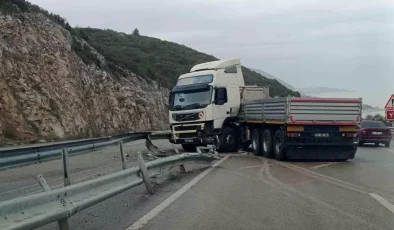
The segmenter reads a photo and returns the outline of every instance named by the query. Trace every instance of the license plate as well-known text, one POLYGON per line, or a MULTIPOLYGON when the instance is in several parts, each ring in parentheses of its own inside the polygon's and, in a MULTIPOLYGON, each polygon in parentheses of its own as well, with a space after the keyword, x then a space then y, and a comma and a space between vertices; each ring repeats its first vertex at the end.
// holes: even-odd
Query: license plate
POLYGON ((329 133, 315 133, 315 137, 329 137, 329 133))
POLYGON ((193 143, 193 139, 185 139, 184 142, 191 143, 193 143))
POLYGON ((382 132, 372 132, 373 135, 382 135, 382 132))

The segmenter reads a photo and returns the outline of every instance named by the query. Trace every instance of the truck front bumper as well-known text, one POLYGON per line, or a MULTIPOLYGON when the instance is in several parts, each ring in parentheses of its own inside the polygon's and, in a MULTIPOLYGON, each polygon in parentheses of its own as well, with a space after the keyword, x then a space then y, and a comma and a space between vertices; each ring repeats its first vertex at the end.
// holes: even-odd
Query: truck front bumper
POLYGON ((171 129, 172 135, 170 139, 170 142, 176 144, 190 144, 199 145, 212 144, 213 142, 213 138, 211 137, 205 137, 205 133, 206 123, 185 123, 183 124, 175 124, 171 125, 171 129))
POLYGON ((188 144, 199 145, 212 144, 213 142, 213 138, 204 138, 194 137, 196 138, 192 138, 182 139, 184 138, 178 139, 170 139, 170 142, 176 144, 188 144))

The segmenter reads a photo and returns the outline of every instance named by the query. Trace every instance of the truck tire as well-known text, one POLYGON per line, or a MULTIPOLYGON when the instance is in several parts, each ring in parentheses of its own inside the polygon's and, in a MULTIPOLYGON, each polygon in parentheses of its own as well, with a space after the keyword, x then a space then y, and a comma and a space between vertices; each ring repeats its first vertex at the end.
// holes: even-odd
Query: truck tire
POLYGON ((390 142, 386 142, 385 145, 385 147, 390 147, 390 142))
POLYGON ((183 149, 186 151, 191 152, 195 152, 196 150, 196 145, 192 144, 181 144, 183 149))
POLYGON ((267 129, 265 129, 262 135, 262 155, 267 158, 271 158, 273 157, 272 150, 272 135, 271 130, 267 129))
POLYGON ((273 151, 276 159, 280 161, 286 160, 284 159, 286 158, 285 151, 284 134, 282 130, 280 129, 278 129, 275 133, 273 143, 273 151))
POLYGON ((237 150, 238 148, 238 142, 237 135, 234 129, 230 127, 225 127, 220 137, 220 144, 219 151, 224 152, 232 152, 237 150))
POLYGON ((258 156, 261 155, 262 151, 261 144, 261 129, 259 128, 257 128, 253 130, 252 135, 252 150, 254 154, 254 155, 258 156))

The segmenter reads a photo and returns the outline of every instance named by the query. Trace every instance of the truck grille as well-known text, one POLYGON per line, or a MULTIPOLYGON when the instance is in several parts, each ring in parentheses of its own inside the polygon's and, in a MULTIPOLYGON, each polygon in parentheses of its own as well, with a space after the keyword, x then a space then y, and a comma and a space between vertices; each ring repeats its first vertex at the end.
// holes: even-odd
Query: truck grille
POLYGON ((198 113, 185 113, 181 114, 173 114, 172 116, 173 120, 178 121, 186 121, 199 120, 198 113))
POLYGON ((184 131, 197 130, 201 128, 201 126, 195 125, 191 126, 178 126, 174 127, 174 130, 177 131, 184 131))
POLYGON ((196 132, 194 133, 179 133, 179 138, 190 138, 197 137, 197 133, 196 132))

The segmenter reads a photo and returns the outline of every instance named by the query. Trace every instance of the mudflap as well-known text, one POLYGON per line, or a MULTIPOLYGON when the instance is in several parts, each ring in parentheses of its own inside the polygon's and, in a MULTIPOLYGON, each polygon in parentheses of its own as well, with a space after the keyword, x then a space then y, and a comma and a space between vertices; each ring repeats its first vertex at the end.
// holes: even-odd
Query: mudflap
POLYGON ((326 146, 322 147, 316 146, 306 146, 302 147, 286 147, 286 159, 291 160, 345 160, 354 158, 357 151, 357 147, 353 146, 326 146))

